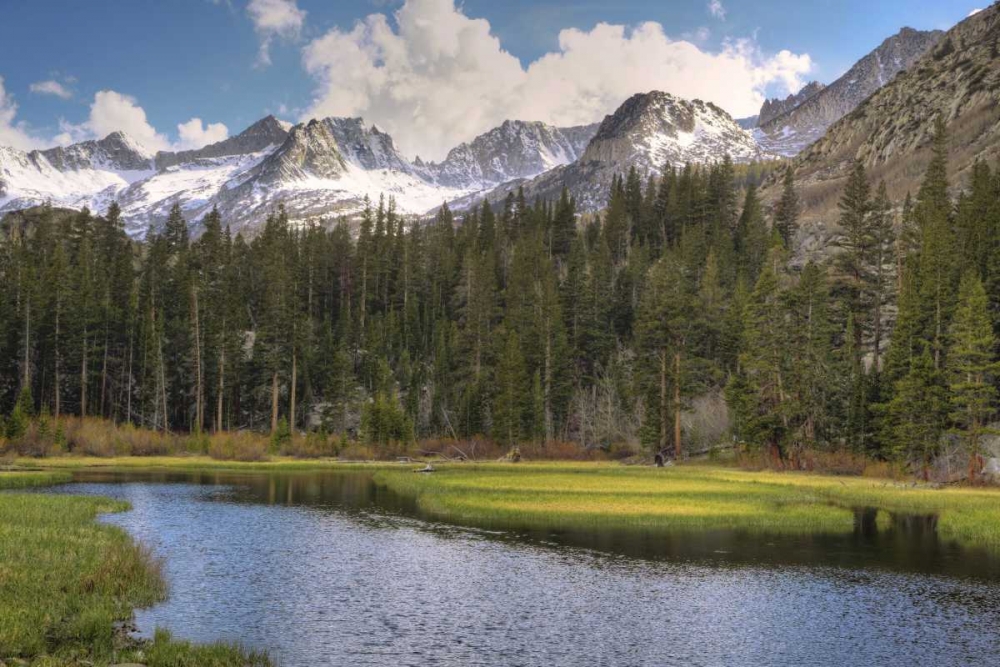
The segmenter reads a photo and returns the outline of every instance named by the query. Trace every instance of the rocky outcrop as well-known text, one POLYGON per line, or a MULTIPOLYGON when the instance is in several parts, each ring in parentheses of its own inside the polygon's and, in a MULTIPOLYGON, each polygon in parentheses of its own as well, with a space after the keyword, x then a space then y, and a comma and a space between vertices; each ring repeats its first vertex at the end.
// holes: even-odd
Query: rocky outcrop
MULTIPOLYGON (((528 198, 556 199, 564 186, 569 189, 581 210, 598 210, 606 204, 607 192, 613 177, 635 168, 644 176, 660 172, 665 165, 682 166, 686 163, 709 163, 728 155, 736 162, 747 162, 763 158, 764 154, 750 133, 738 126, 729 114, 713 104, 699 100, 685 100, 664 92, 655 91, 631 97, 601 123, 595 135, 580 158, 574 163, 548 171, 536 178, 515 182, 494 190, 488 196, 494 202, 519 187, 523 187, 528 198)), ((459 202, 459 206, 472 203, 467 199, 459 202)))
MULTIPOLYGON (((939 40, 939 44, 829 128, 824 136, 801 153, 793 163, 802 205, 801 228, 796 243, 796 261, 825 258, 835 251, 834 239, 839 235, 837 203, 853 159, 860 159, 874 179, 885 181, 891 198, 900 203, 908 192, 916 194, 930 158, 933 127, 938 115, 946 119, 949 135, 949 176, 953 187, 962 187, 973 163, 979 159, 995 163, 1000 156, 1000 61, 997 44, 1000 39, 1000 6, 995 4, 959 23, 939 40)), ((776 179, 764 188, 761 195, 773 202, 780 194, 780 184, 776 179)))
POLYGON ((757 117, 757 126, 766 125, 775 118, 791 111, 813 96, 825 89, 825 85, 813 80, 796 93, 790 95, 784 99, 775 98, 765 100, 757 117))
POLYGON ((162 171, 170 167, 203 160, 256 153, 280 146, 287 137, 290 126, 270 115, 254 124, 236 136, 204 147, 200 149, 176 152, 158 152, 155 159, 157 169, 162 171))
POLYGON ((867 98, 892 80, 898 73, 907 69, 937 43, 943 33, 939 31, 920 31, 904 27, 899 33, 885 40, 880 46, 860 60, 846 73, 828 86, 815 92, 786 111, 781 111, 781 104, 771 106, 768 112, 780 112, 767 119, 762 116, 758 124, 757 137, 762 146, 770 152, 788 156, 794 155, 821 137, 832 124, 853 110, 867 98))
POLYGON ((505 121, 501 126, 451 150, 444 161, 439 164, 430 165, 429 169, 439 183, 448 187, 485 189, 517 179, 532 177, 558 166, 568 164, 578 159, 597 129, 597 124, 567 128, 558 128, 539 122, 505 121))

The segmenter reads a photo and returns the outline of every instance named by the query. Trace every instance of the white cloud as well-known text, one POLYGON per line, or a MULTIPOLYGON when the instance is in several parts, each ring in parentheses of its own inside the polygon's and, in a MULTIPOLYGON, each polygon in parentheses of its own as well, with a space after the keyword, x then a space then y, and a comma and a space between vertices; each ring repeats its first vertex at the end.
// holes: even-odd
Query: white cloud
POLYGON ((177 125, 179 140, 176 144, 172 142, 149 123, 145 111, 133 97, 111 90, 103 90, 96 94, 87 120, 77 125, 60 119, 60 132, 54 139, 54 144, 65 145, 89 139, 100 139, 116 131, 123 131, 150 152, 193 149, 225 139, 228 135, 228 128, 222 122, 205 125, 199 117, 177 125))
POLYGON ((973 16, 984 10, 981 8, 976 8, 972 10, 971 10, 967 16, 966 18, 973 16))
POLYGON ((205 126, 200 118, 193 118, 188 121, 177 126, 180 140, 176 146, 178 150, 196 149, 228 138, 228 128, 223 123, 215 123, 205 126))
POLYGON ((32 135, 29 131, 25 123, 15 121, 18 107, 11 96, 7 94, 4 84, 4 79, 0 75, 0 146, 7 146, 22 150, 29 150, 43 146, 45 142, 32 135))
POLYGON ((275 38, 296 39, 300 36, 306 14, 304 10, 298 8, 296 0, 250 0, 247 9, 256 31, 260 39, 260 45, 257 64, 261 66, 271 65, 270 54, 270 45, 275 38))
POLYGON ((786 51, 766 56, 752 39, 727 41, 718 53, 706 52, 688 40, 668 38, 661 24, 650 21, 630 28, 602 23, 590 30, 566 29, 559 34, 559 47, 524 68, 516 58, 504 50, 486 20, 469 18, 450 0, 407 0, 395 15, 396 29, 384 14, 372 14, 348 31, 335 28, 304 47, 302 64, 317 82, 314 99, 301 118, 363 115, 392 134, 406 152, 439 160, 447 149, 509 119, 539 120, 563 126, 598 121, 634 93, 660 89, 685 98, 699 98, 714 102, 739 118, 757 113, 769 86, 797 91, 812 68, 810 56, 786 51))
POLYGON ((104 90, 96 93, 87 125, 94 136, 103 137, 115 131, 123 131, 151 151, 168 150, 171 146, 166 136, 158 133, 148 121, 145 110, 138 104, 136 98, 110 90, 104 90))
POLYGON ((62 99, 69 99, 73 96, 72 92, 59 82, 54 80, 38 81, 30 84, 29 89, 32 93, 57 96, 62 99))
POLYGON ((707 7, 709 12, 712 16, 721 20, 725 20, 727 11, 720 0, 709 0, 707 7))

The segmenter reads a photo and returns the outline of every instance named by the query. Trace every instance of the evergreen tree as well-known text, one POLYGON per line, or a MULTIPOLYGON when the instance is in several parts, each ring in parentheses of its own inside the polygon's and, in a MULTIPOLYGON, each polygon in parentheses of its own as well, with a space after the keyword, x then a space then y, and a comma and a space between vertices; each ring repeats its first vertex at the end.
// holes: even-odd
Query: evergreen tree
POLYGON ((949 350, 946 374, 948 378, 951 404, 953 409, 951 417, 964 441, 970 458, 969 477, 974 480, 982 466, 982 438, 988 432, 987 424, 996 411, 997 400, 996 375, 999 367, 995 357, 997 340, 993 332, 988 310, 988 300, 981 282, 972 268, 963 276, 958 294, 958 303, 950 331, 951 346, 949 350))
POLYGON ((798 229, 799 203, 794 181, 794 171, 790 163, 784 171, 782 194, 775 207, 774 220, 774 225, 783 240, 786 247, 790 249, 798 229))

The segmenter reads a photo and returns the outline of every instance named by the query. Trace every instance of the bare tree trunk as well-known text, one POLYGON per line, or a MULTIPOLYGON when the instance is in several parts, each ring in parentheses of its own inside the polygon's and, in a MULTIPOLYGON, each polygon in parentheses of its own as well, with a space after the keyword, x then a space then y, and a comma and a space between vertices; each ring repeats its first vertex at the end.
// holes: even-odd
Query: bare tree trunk
POLYGON ((272 374, 272 389, 271 424, 271 433, 273 434, 277 431, 278 419, 278 374, 276 370, 272 374))
POLYGON ((665 350, 661 350, 659 355, 660 361, 660 451, 666 451, 668 442, 667 429, 668 418, 667 397, 667 359, 665 350))
POLYGON ((682 453, 681 428, 681 356, 679 352, 675 352, 674 357, 675 374, 674 383, 674 433, 675 459, 679 460, 682 453))
POLYGON ((23 372, 22 387, 30 389, 30 384, 31 380, 30 371, 30 337, 31 315, 31 302, 29 297, 25 303, 25 319, 24 342, 24 352, 22 374, 23 372))
POLYGON ((545 363, 544 410, 545 434, 546 443, 553 439, 553 422, 551 404, 552 370, 552 353, 551 334, 546 339, 545 363))
POLYGON ((61 411, 61 374, 60 340, 61 298, 57 296, 55 318, 54 357, 54 376, 55 382, 54 393, 54 417, 58 421, 61 411))
POLYGON ((106 320, 104 348, 102 367, 101 389, 100 400, 100 415, 105 418, 106 415, 106 400, 107 378, 108 356, 108 325, 106 320))
POLYGON ((131 330, 129 332, 129 343, 128 362, 126 403, 126 423, 132 423, 132 386, 133 364, 133 338, 131 330))
POLYGON ((220 348, 220 353, 218 375, 218 384, 216 414, 216 431, 223 431, 224 387, 225 359, 225 340, 226 320, 223 318, 223 342, 220 348))
POLYGON ((200 327, 200 318, 198 300, 198 291, 196 286, 192 285, 192 315, 194 346, 195 368, 195 379, 196 383, 195 390, 195 433, 200 433, 204 425, 203 405, 204 401, 202 358, 200 327))
POLYGON ((290 395, 290 415, 289 420, 291 433, 294 433, 296 425, 296 404, 297 392, 296 388, 297 382, 297 352, 293 347, 290 395))
POLYGON ((87 330, 84 326, 82 342, 82 351, 80 373, 80 413, 81 417, 85 417, 87 413, 87 330))
MULTIPOLYGON (((163 431, 168 432, 168 418, 167 389, 165 371, 165 364, 163 352, 163 345, 162 336, 158 331, 157 338, 160 382, 161 400, 161 404, 163 412, 163 431)), ((155 321, 155 310, 154 312, 154 323, 155 321)))

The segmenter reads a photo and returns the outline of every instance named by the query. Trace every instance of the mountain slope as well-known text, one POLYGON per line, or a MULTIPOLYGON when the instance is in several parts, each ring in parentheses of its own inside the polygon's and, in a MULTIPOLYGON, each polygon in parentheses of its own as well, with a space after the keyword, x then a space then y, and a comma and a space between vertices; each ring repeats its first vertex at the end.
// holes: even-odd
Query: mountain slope
POLYGON ((766 125, 774 119, 793 110, 810 98, 824 90, 825 85, 813 80, 796 93, 790 95, 784 99, 773 98, 765 100, 757 117, 757 126, 766 125))
POLYGON ((784 101, 768 110, 768 114, 762 109, 756 136, 766 150, 791 157, 824 134, 828 127, 855 108, 863 101, 920 58, 937 43, 943 33, 939 31, 920 31, 904 27, 900 32, 884 41, 880 46, 860 60, 846 73, 828 86, 816 92, 789 109, 783 110, 784 101))
POLYGON ((559 129, 539 122, 505 121, 501 126, 451 150, 443 162, 428 166, 438 183, 447 187, 484 189, 517 179, 532 177, 556 167, 576 161, 581 155, 598 128, 597 124, 559 129))
MULTIPOLYGON (((793 163, 804 209, 797 244, 799 258, 822 257, 832 252, 831 242, 837 233, 837 204, 852 160, 858 158, 865 164, 873 181, 885 180, 891 197, 899 203, 908 191, 915 194, 930 158, 930 143, 935 119, 941 114, 948 124, 951 183, 960 187, 976 159, 995 161, 1000 157, 1000 59, 996 45, 1000 39, 1000 6, 995 4, 959 23, 945 35, 937 46, 830 128, 825 135, 799 155, 793 163)), ((775 182, 764 190, 764 195, 774 200, 781 189, 775 182)))
POLYGON ((176 152, 159 152, 156 156, 156 166, 158 170, 164 170, 172 166, 190 163, 200 160, 258 153, 281 145, 287 136, 290 126, 269 115, 249 127, 238 135, 196 150, 176 152))
POLYGON ((374 200, 383 194, 394 197, 401 213, 420 215, 450 199, 493 188, 513 179, 531 177, 579 158, 598 126, 558 128, 541 123, 510 121, 457 148, 440 164, 413 163, 399 152, 390 136, 359 118, 326 118, 292 127, 269 115, 235 136, 197 150, 148 154, 122 132, 67 147, 29 153, 0 147, 0 213, 48 203, 104 211, 113 199, 120 203, 128 231, 137 235, 163 222, 174 204, 180 204, 189 220, 197 221, 216 205, 235 228, 256 228, 279 203, 284 203, 293 220, 357 213, 367 197, 374 200))
POLYGON ((115 132, 100 140, 87 141, 70 146, 26 153, 12 148, 0 147, 0 212, 22 209, 51 201, 67 207, 79 209, 85 206, 102 210, 122 190, 132 183, 149 177, 155 173, 153 156, 124 133, 115 132))
MULTIPOLYGON (((688 101, 663 92, 654 92, 632 96, 613 114, 605 118, 580 158, 571 164, 556 168, 532 179, 518 181, 493 190, 487 197, 495 202, 517 187, 523 187, 529 199, 537 197, 552 199, 558 197, 563 187, 568 187, 581 210, 596 210, 603 207, 612 178, 634 167, 642 174, 658 173, 666 165, 682 166, 686 163, 705 163, 717 160, 728 154, 735 162, 748 162, 766 157, 750 133, 743 129, 724 111, 712 104, 698 100, 688 101)), ((468 199, 455 202, 459 206, 468 205, 473 200, 468 199)))

